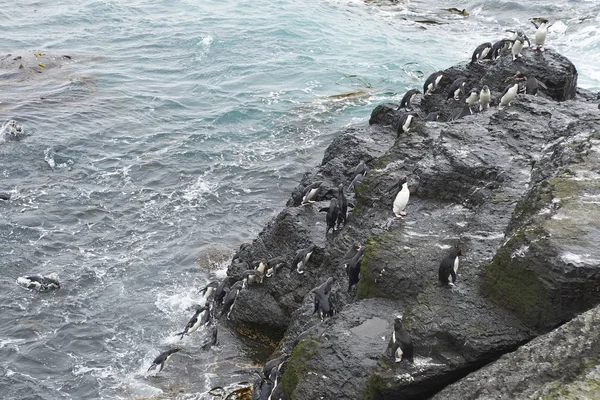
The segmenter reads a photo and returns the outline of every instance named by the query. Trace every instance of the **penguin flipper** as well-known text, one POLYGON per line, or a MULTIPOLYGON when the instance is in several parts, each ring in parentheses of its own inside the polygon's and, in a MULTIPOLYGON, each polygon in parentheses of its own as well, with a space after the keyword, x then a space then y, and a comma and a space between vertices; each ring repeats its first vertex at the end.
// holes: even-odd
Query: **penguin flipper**
POLYGON ((457 277, 456 273, 452 267, 449 272, 452 277, 452 283, 455 283, 457 279, 457 277))
POLYGON ((154 362, 149 368, 147 371, 148 372, 153 368, 157 366, 156 362, 155 364, 154 362))
POLYGON ((164 367, 165 363, 163 360, 160 364, 160 368, 158 372, 161 372, 164 367))

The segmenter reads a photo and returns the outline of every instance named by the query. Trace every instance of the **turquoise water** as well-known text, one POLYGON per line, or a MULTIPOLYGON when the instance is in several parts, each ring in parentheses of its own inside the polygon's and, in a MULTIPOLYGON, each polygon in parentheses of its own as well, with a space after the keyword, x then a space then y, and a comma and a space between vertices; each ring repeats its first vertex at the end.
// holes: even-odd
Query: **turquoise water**
POLYGON ((306 170, 318 163, 327 144, 344 126, 366 126, 371 110, 380 102, 399 101, 406 88, 419 87, 429 73, 469 59, 472 51, 481 42, 503 37, 505 28, 522 27, 533 38, 528 17, 553 14, 558 20, 546 43, 571 58, 580 72, 580 86, 600 90, 600 39, 595 35, 600 7, 593 2, 568 2, 564 8, 554 2, 469 2, 464 5, 471 15, 467 18, 440 9, 436 2, 290 1, 23 1, 5 5, 0 11, 3 39, 0 43, 0 70, 0 123, 14 118, 28 135, 17 141, 0 136, 0 191, 9 191, 14 198, 0 204, 0 392, 13 399, 128 398, 163 395, 181 398, 210 398, 207 389, 253 379, 254 350, 222 328, 221 348, 200 352, 201 332, 180 342, 173 335, 186 325, 204 282, 224 275, 224 264, 217 262, 244 241, 251 240, 280 209, 306 170), (35 273, 56 274, 64 285, 56 294, 37 295, 15 286, 17 276, 35 273), (185 347, 159 375, 145 373, 157 353, 178 343, 185 347), (414 22, 426 18, 442 23, 435 25, 414 22), (16 57, 21 56, 26 68, 18 71, 16 57))

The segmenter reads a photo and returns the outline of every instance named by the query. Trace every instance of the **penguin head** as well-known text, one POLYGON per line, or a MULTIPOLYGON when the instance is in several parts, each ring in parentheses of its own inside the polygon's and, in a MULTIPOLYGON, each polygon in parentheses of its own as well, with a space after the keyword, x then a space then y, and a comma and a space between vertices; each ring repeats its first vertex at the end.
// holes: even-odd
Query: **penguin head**
POLYGON ((464 256, 464 254, 460 246, 460 244, 461 243, 457 242, 454 247, 456 251, 458 256, 464 256))
POLYGON ((404 176, 400 178, 399 185, 401 186, 406 183, 407 183, 408 178, 406 177, 408 176, 404 176))
POLYGON ((361 248, 362 247, 360 242, 355 242, 353 246, 355 250, 360 250, 361 248))
POLYGON ((482 88, 483 93, 484 92, 488 92, 489 91, 489 87, 486 85, 485 84, 482 88))

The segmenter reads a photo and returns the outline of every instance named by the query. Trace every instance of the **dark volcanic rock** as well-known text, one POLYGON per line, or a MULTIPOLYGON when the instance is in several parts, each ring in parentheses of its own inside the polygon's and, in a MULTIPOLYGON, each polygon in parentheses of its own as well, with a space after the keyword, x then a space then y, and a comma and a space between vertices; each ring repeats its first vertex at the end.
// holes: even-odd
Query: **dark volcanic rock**
MULTIPOLYGON (((285 390, 290 399, 419 399, 431 395, 460 378, 522 345, 541 333, 600 302, 593 260, 600 259, 593 244, 597 235, 596 183, 597 111, 593 97, 581 89, 574 100, 577 71, 567 59, 551 51, 541 54, 526 52, 523 60, 514 63, 506 57, 494 63, 449 68, 438 92, 421 100, 420 115, 435 111, 449 117, 463 106, 445 98, 452 78, 462 75, 475 85, 488 84, 497 100, 507 78, 519 72, 532 73, 549 88, 538 96, 519 95, 513 104, 500 110, 497 106, 452 122, 417 122, 408 133, 397 135, 397 123, 402 112, 396 104, 382 104, 373 111, 368 129, 350 129, 340 135, 326 151, 322 165, 306 174, 286 207, 239 257, 249 263, 262 257, 284 256, 291 262, 297 250, 315 243, 316 249, 304 275, 285 267, 277 275, 242 292, 232 315, 235 324, 270 332, 286 330, 278 352, 291 355, 283 377, 285 390), (354 167, 363 159, 371 168, 358 188, 351 217, 343 229, 325 236, 325 213, 318 213, 319 207, 327 207, 339 184, 349 185, 354 167), (395 363, 385 352, 396 314, 402 313, 415 347, 415 364, 395 363), (330 277, 334 277, 333 297, 338 314, 322 322, 313 312, 312 290, 330 277), (436 275, 441 260, 458 241, 464 251, 455 288, 441 286, 436 275), (366 244, 358 287, 347 292, 347 278, 341 264, 348 249, 357 241, 366 244), (404 218, 394 218, 392 185, 406 174, 411 195, 404 218), (323 181, 317 204, 299 206, 303 189, 315 181, 323 181), (542 230, 551 234, 533 237, 528 233, 542 230), (518 269, 529 271, 525 275, 513 272, 518 269)), ((249 264, 235 262, 227 272, 237 277, 249 264)))
POLYGON ((561 399, 590 399, 597 398, 600 391, 600 371, 598 367, 598 356, 600 352, 600 336, 597 328, 600 323, 600 307, 596 307, 548 334, 538 337, 514 352, 503 356, 495 362, 471 374, 437 394, 431 399, 440 400, 468 399, 477 400, 561 399))

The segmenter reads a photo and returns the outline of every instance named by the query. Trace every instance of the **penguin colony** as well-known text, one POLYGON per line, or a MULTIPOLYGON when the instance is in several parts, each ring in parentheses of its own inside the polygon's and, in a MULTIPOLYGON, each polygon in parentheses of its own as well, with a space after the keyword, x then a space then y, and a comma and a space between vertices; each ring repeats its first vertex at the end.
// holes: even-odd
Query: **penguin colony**
MULTIPOLYGON (((205 351, 218 344, 216 319, 230 320, 237 299, 242 291, 265 283, 265 278, 274 279, 281 268, 287 267, 300 277, 308 270, 311 258, 317 248, 313 243, 298 250, 293 257, 274 257, 252 260, 252 243, 243 243, 231 260, 247 267, 238 277, 226 277, 220 281, 211 281, 201 290, 202 296, 198 307, 183 330, 175 335, 182 339, 201 329, 210 329, 210 335, 200 346, 205 351), (231 278, 235 282, 230 286, 231 278)), ((316 181, 306 186, 300 197, 300 208, 330 197, 329 207, 320 208, 318 212, 326 212, 326 237, 333 235, 349 222, 348 211, 355 205, 347 200, 344 183, 329 191, 323 190, 323 181, 316 181)), ((452 120, 471 114, 475 111, 482 112, 489 109, 492 99, 491 91, 487 85, 480 88, 470 86, 466 78, 462 77, 455 80, 450 87, 446 100, 460 102, 465 106, 452 120)), ((522 31, 508 31, 513 35, 495 43, 487 42, 476 47, 471 58, 471 64, 484 66, 489 62, 493 62, 509 51, 514 63, 523 57, 522 50, 529 40, 522 31)), ((260 383, 255 389, 259 399, 276 400, 285 398, 281 381, 289 353, 268 361, 263 368, 260 383)), ((413 123, 419 115, 412 111, 412 102, 417 95, 428 96, 435 92, 444 76, 443 72, 439 71, 430 75, 424 83, 423 92, 416 89, 408 90, 400 102, 398 110, 405 109, 399 119, 397 135, 409 133, 413 123)), ((396 362, 413 362, 414 346, 410 335, 403 326, 401 315, 396 317, 386 353, 396 362)), ((518 73, 504 81, 509 84, 498 99, 498 108, 509 107, 520 92, 534 96, 539 88, 547 88, 533 76, 518 73)), ((333 290, 334 277, 329 277, 325 282, 311 290, 314 297, 313 315, 317 314, 321 321, 334 316, 337 312, 333 290)), ((438 279, 441 285, 453 288, 458 280, 459 257, 464 255, 458 242, 442 259, 438 269, 438 279)), ((354 243, 344 257, 340 264, 348 279, 348 293, 360 281, 360 264, 365 248, 359 243, 354 243)), ((393 197, 391 210, 395 218, 402 219, 407 215, 406 210, 410 197, 407 176, 401 176, 388 191, 393 197)), ((61 286, 57 279, 33 275, 18 278, 17 283, 25 288, 42 292, 58 290, 61 286)), ((350 173, 351 179, 347 190, 357 199, 359 185, 370 170, 363 159, 350 173)), ((548 20, 539 18, 531 22, 536 26, 534 50, 543 51, 548 27, 548 20)), ((183 349, 180 345, 160 353, 153 361, 147 371, 157 368, 160 373, 170 358, 183 349)), ((294 345, 310 333, 312 326, 296 338, 294 345)), ((426 116, 425 121, 438 121, 437 112, 426 116)), ((9 200, 11 195, 0 193, 0 200, 9 200)))

